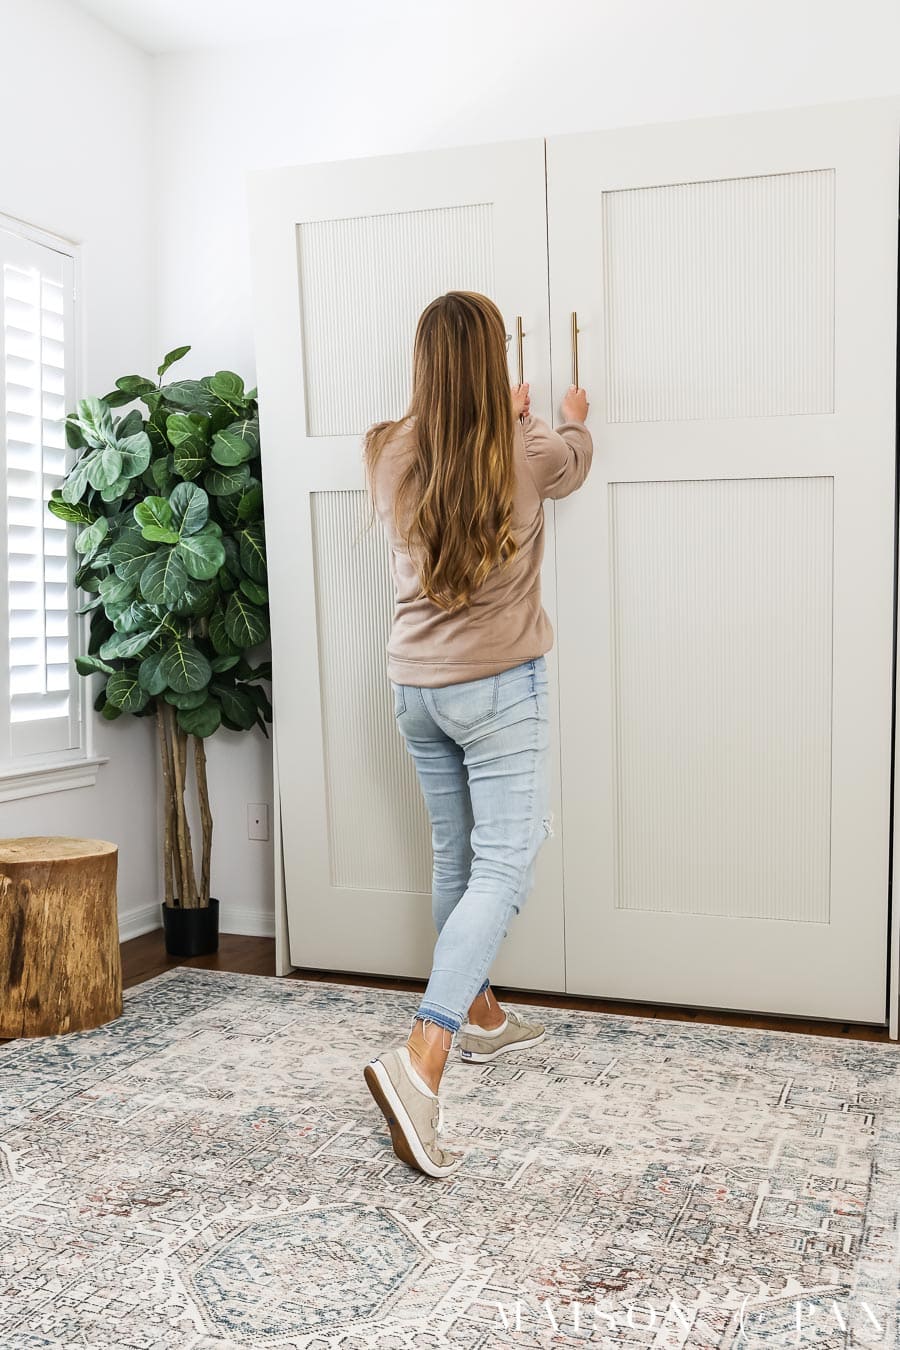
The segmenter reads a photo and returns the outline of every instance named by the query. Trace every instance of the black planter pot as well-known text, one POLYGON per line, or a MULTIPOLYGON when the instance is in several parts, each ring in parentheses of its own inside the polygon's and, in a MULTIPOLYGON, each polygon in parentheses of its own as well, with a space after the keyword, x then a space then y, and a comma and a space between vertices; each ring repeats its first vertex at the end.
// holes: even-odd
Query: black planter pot
POLYGON ((170 955, 188 957, 212 954, 218 951, 219 899, 210 896, 209 906, 191 908, 162 904, 166 951, 170 955))

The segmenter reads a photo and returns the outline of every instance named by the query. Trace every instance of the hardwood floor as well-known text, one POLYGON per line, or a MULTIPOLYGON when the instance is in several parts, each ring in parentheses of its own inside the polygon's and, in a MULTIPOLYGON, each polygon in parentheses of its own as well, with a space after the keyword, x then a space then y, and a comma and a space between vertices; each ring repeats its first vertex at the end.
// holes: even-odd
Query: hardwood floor
MULTIPOLYGON (((520 1003, 673 1020, 789 1031, 845 1038, 890 1042, 887 1028, 853 1023, 842 1023, 651 1004, 641 1004, 512 989, 497 985, 494 990, 501 1003, 504 998, 520 1003)), ((221 933, 219 950, 215 955, 195 958, 177 958, 166 955, 162 928, 121 944, 124 987, 136 985, 173 966, 182 965, 274 976, 275 939, 221 933)), ((325 981, 409 991, 413 1012, 413 998, 424 990, 425 981, 302 969, 285 978, 325 981)))

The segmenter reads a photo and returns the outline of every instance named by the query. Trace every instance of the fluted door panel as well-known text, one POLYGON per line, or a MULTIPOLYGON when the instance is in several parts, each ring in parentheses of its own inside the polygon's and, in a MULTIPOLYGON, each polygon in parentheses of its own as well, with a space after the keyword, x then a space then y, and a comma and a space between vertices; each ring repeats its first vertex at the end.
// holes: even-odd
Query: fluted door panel
POLYGON ((393 602, 386 537, 377 518, 371 528, 367 495, 364 491, 321 491, 310 494, 317 617, 319 677, 328 831, 328 852, 331 884, 340 888, 431 893, 430 825, 412 762, 395 725, 390 685, 383 670, 393 602))
POLYGON ((670 184, 603 192, 602 201, 606 311, 606 373, 609 423, 830 413, 834 407, 834 170, 822 169, 752 177, 670 184))
POLYGON ((610 484, 611 618, 616 880, 616 906, 621 909, 825 923, 829 922, 831 806, 833 480, 828 476, 751 479, 620 482, 610 484))
POLYGON ((407 407, 410 385, 410 354, 418 315, 434 297, 452 288, 494 294, 492 207, 490 202, 465 206, 301 223, 298 232, 306 400, 307 436, 318 437, 358 434, 376 421, 400 417, 407 407))

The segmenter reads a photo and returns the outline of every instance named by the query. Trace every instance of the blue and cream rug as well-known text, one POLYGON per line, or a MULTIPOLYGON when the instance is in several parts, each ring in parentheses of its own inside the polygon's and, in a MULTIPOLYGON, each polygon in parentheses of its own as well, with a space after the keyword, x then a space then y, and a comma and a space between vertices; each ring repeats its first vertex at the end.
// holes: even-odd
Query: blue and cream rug
POLYGON ((88 1346, 121 1350, 248 1350, 422 1350, 595 1345, 653 1350, 738 1350, 739 1346, 896 1347, 900 1341, 900 1049, 895 1045, 544 1008, 546 1042, 489 1066, 449 1061, 443 1089, 446 1142, 470 1151, 462 1170, 446 1181, 428 1179, 394 1158, 385 1124, 362 1079, 365 1060, 406 1036, 417 999, 410 993, 176 967, 126 992, 122 1017, 94 1031, 0 1045, 0 1348, 8 1350, 88 1346))

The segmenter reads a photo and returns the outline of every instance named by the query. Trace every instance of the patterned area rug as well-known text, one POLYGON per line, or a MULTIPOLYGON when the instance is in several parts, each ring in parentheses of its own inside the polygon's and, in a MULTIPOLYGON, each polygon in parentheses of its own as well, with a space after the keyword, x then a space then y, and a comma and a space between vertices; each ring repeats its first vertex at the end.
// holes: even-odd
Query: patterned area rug
POLYGON ((414 994, 176 967, 126 992, 123 1016, 97 1030, 0 1045, 0 1345, 5 1350, 84 1346, 130 1350, 244 1350, 248 1347, 360 1350, 593 1345, 659 1350, 791 1346, 897 1346, 900 1285, 900 1051, 893 1045, 507 1004, 546 1022, 546 1042, 487 1066, 450 1060, 444 1081, 445 1140, 470 1152, 461 1170, 445 1181, 429 1179, 399 1162, 361 1072, 368 1057, 405 1038, 417 1000, 414 994))

